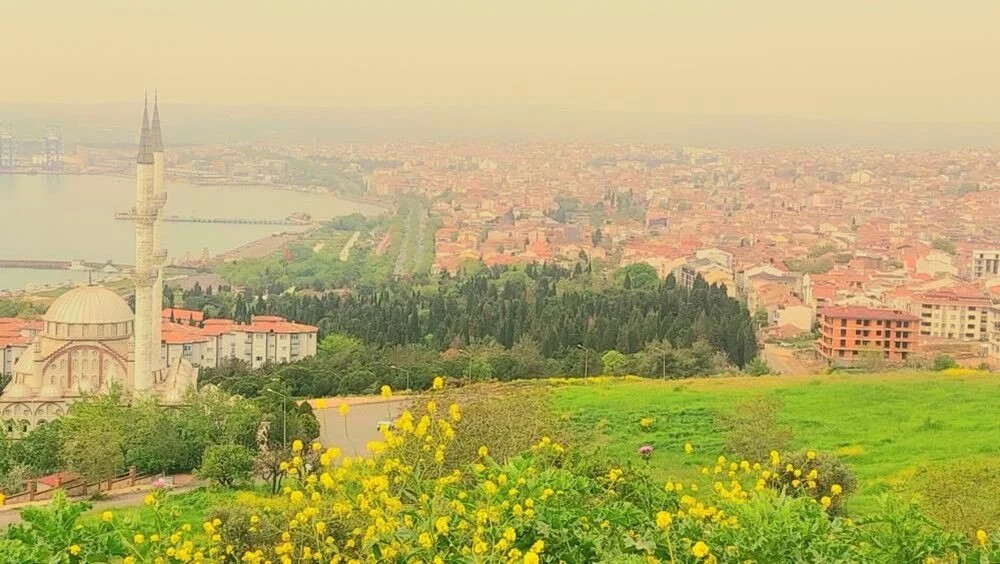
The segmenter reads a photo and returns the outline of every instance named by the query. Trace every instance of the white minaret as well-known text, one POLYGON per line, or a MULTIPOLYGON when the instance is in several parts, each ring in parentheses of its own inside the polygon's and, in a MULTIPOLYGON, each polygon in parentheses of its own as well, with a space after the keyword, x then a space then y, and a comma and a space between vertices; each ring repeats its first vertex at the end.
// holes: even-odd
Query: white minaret
MULTIPOLYGON (((135 231, 136 255, 134 276, 135 288, 134 356, 134 371, 133 378, 134 390, 139 393, 152 391, 154 383, 153 375, 152 326, 150 315, 152 308, 152 296, 157 277, 157 271, 154 265, 154 257, 153 230, 158 216, 153 194, 154 162, 151 134, 148 117, 148 103, 144 105, 137 161, 136 185, 135 231)), ((155 356, 159 356, 158 349, 155 356)))
POLYGON ((157 277, 152 289, 150 313, 151 331, 151 340, 152 370, 157 381, 163 379, 162 336, 161 318, 162 314, 163 292, 163 266, 167 256, 166 249, 162 247, 159 216, 167 197, 164 181, 165 160, 158 111, 158 96, 154 93, 154 105, 151 128, 151 143, 153 154, 153 198, 157 215, 152 225, 153 265, 157 277))

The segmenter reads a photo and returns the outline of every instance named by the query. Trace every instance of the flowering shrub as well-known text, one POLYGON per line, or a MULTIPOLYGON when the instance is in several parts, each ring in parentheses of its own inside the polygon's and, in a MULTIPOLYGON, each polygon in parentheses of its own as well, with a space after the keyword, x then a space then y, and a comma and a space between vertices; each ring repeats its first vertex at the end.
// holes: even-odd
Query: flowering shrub
POLYGON ((833 483, 824 497, 790 495, 804 486, 787 484, 785 474, 821 480, 815 456, 794 463, 775 451, 765 462, 731 461, 722 456, 703 468, 702 483, 654 483, 646 465, 583 456, 546 436, 502 463, 491 456, 490 445, 480 445, 469 464, 450 467, 447 454, 462 430, 463 412, 457 405, 445 408, 432 401, 417 412, 405 411, 379 441, 369 444, 370 457, 346 457, 336 448, 294 441, 291 458, 282 465, 287 476, 278 495, 238 494, 234 502, 210 511, 200 524, 184 523, 160 491, 145 500, 154 517, 138 521, 120 518, 109 512, 93 522, 79 519, 84 507, 58 498, 51 508, 26 511, 25 522, 0 539, 0 562, 82 561, 167 562, 481 562, 512 563, 622 561, 724 562, 847 561, 904 562, 929 559, 991 561, 1000 559, 996 537, 970 532, 968 539, 940 531, 906 504, 886 504, 892 510, 857 522, 830 513, 835 499, 848 493, 848 487, 833 483))

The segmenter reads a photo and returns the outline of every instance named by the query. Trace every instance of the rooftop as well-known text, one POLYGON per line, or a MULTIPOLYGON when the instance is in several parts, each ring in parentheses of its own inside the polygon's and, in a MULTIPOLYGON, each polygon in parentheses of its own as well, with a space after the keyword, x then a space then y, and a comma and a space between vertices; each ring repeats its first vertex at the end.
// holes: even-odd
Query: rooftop
POLYGON ((886 309, 881 309, 859 306, 854 306, 850 307, 828 307, 824 308, 819 312, 825 317, 844 319, 870 319, 896 321, 919 321, 920 318, 900 310, 886 309))

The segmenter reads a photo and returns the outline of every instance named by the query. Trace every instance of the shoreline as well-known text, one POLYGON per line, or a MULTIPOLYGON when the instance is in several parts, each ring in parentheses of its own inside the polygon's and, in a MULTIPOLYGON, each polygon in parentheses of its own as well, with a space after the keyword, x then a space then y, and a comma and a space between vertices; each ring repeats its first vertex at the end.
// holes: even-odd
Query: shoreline
MULTIPOLYGON (((303 186, 280 184, 213 182, 198 183, 195 179, 172 177, 169 181, 192 186, 214 186, 231 189, 245 186, 249 187, 287 191, 305 194, 316 194, 319 198, 327 195, 344 202, 369 206, 374 209, 337 214, 318 219, 318 224, 282 232, 282 236, 287 237, 293 233, 295 238, 300 238, 323 223, 357 212, 366 217, 376 217, 393 211, 392 201, 352 195, 345 195, 321 186, 303 186)), ((65 274, 65 278, 59 275, 40 276, 38 283, 28 279, 23 285, 0 289, 0 295, 7 297, 31 297, 41 293, 46 293, 71 288, 84 282, 75 279, 81 276, 71 269, 44 269, 20 268, 17 270, 29 270, 50 273, 54 271, 65 274), (58 277, 58 282, 52 279, 58 277)), ((244 255, 246 251, 261 246, 266 246, 275 239, 276 232, 239 243, 210 257, 209 263, 217 263, 244 255)), ((118 171, 40 171, 36 173, 24 170, 17 171, 0 171, 0 173, 12 176, 79 176, 83 177, 104 176, 111 178, 130 178, 128 174, 118 171)), ((197 268, 186 264, 175 264, 181 268, 197 268)), ((95 275, 100 274, 102 278, 110 274, 94 271, 95 275)), ((124 273, 116 273, 120 276, 124 273)))

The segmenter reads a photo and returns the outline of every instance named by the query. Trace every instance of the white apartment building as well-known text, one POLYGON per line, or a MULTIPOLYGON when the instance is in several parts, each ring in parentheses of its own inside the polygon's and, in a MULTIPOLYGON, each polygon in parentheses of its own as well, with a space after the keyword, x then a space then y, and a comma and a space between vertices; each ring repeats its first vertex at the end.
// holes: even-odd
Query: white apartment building
POLYGON ((910 312, 920 316, 920 335, 926 337, 933 337, 961 341, 988 341, 990 334, 990 313, 991 305, 988 297, 977 292, 959 292, 948 288, 916 295, 910 299, 910 312))
POLYGON ((989 250, 974 250, 972 254, 972 275, 973 279, 979 279, 1000 276, 1000 249, 993 249, 989 250))
MULTIPOLYGON (((237 324, 230 320, 206 320, 200 334, 207 339, 200 353, 202 357, 201 366, 215 366, 225 358, 235 358, 245 361, 255 369, 269 363, 281 363, 292 362, 316 355, 318 327, 290 322, 278 316, 252 316, 250 324, 237 324)), ((193 347, 192 354, 199 354, 193 347)))

